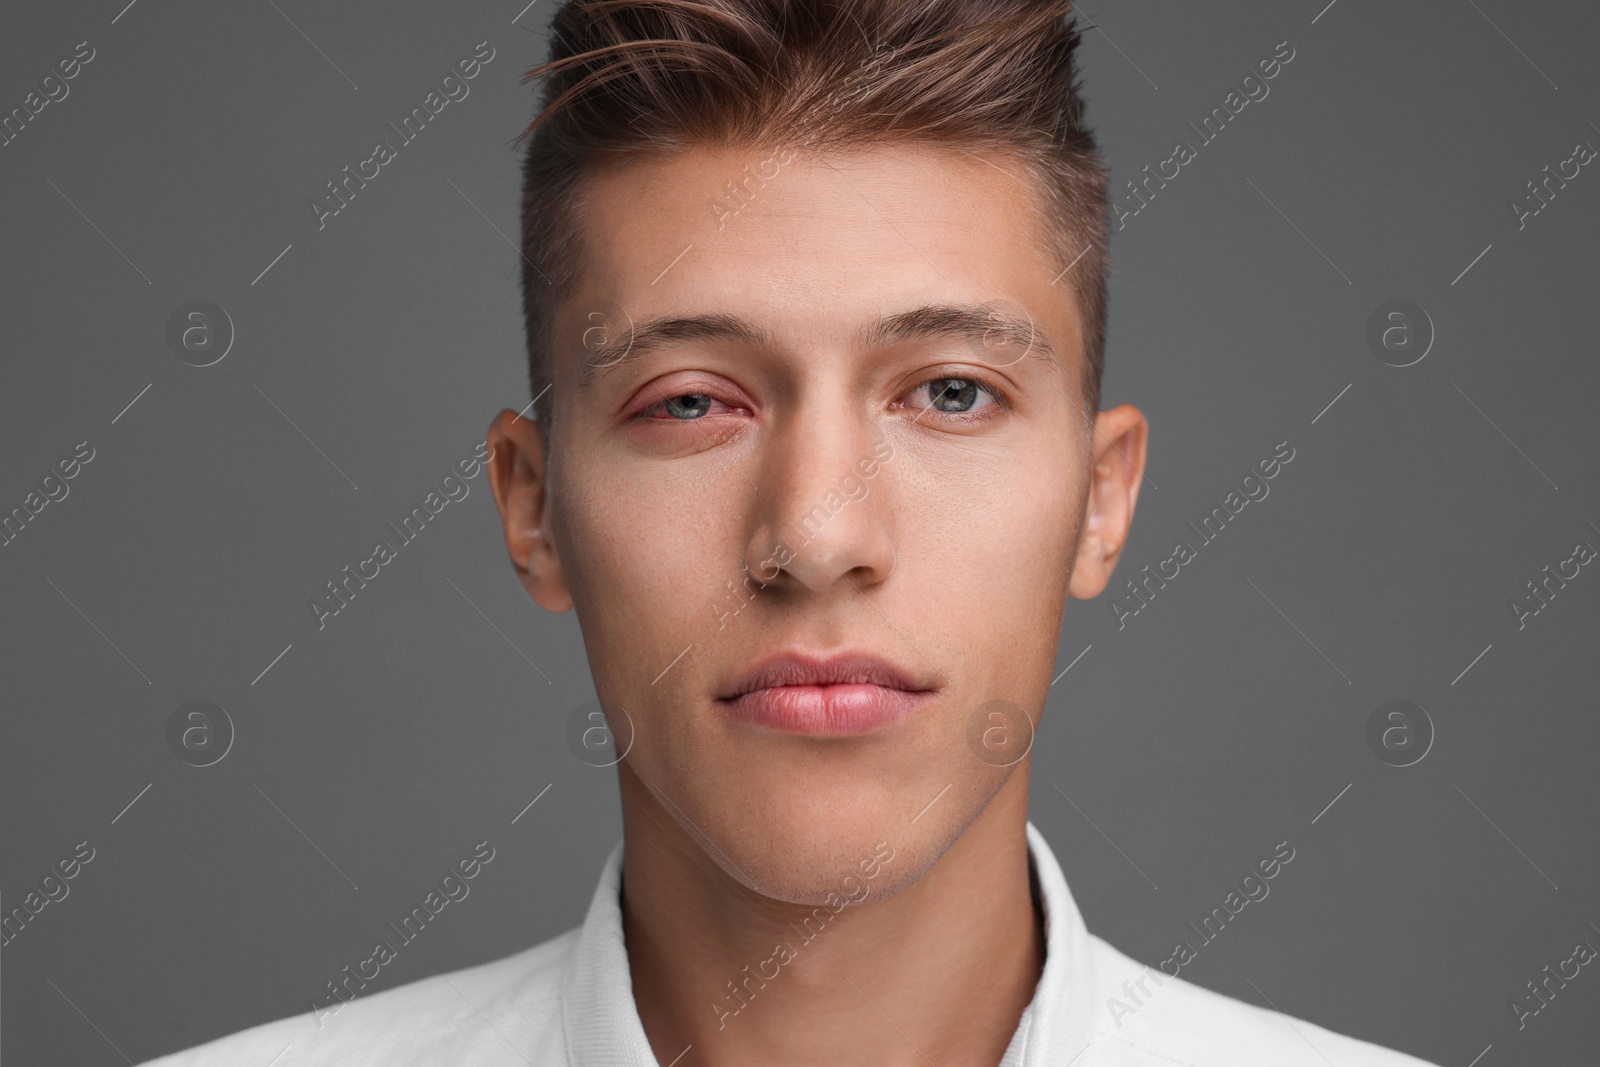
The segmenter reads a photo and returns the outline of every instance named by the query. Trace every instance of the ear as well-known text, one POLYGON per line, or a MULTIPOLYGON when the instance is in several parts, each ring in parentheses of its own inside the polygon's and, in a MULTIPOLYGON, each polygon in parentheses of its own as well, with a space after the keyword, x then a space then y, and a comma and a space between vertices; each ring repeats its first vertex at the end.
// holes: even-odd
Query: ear
POLYGON ((1071 596, 1081 599, 1094 598, 1105 589, 1125 544, 1142 481, 1146 458, 1148 425, 1140 410, 1127 404, 1097 414, 1092 441, 1091 482, 1086 503, 1087 515, 1068 591, 1071 596))
POLYGON ((487 463, 491 489, 501 516, 508 551, 519 580, 537 603, 551 612, 565 612, 574 606, 550 533, 550 520, 545 443, 539 426, 507 408, 496 416, 486 436, 491 450, 487 463))

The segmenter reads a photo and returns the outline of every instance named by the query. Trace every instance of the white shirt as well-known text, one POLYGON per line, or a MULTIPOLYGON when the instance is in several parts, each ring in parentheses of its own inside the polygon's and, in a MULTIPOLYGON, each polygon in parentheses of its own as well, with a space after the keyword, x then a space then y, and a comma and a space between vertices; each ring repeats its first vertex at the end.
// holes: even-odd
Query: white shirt
MULTIPOLYGON (((569 1065, 573 1067, 662 1067, 650 1050, 633 998, 621 916, 621 843, 605 864, 583 926, 519 954, 351 1001, 318 1025, 310 1010, 150 1062, 161 1067, 380 1067, 464 1067, 569 1065)), ((1032 1001, 1025 1010, 999 1067, 1432 1067, 1424 1061, 1218 994, 1131 959, 1087 931, 1049 844, 1030 822, 1025 831, 1046 921, 1046 960, 1032 1001)), ((692 1046, 675 1067, 696 1067, 692 1046)))

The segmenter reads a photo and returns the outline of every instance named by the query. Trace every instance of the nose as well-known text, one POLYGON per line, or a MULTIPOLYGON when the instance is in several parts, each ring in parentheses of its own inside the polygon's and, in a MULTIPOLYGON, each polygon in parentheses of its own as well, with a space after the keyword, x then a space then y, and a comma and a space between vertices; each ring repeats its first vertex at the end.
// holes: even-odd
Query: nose
POLYGON ((884 467, 884 457, 893 455, 892 446, 877 424, 867 418, 841 418, 838 413, 858 406, 842 401, 818 406, 827 410, 793 418, 770 439, 757 484, 760 499, 756 523, 745 554, 748 569, 769 584, 829 596, 849 585, 862 592, 887 580, 895 563, 896 549, 892 526, 891 485, 884 467))

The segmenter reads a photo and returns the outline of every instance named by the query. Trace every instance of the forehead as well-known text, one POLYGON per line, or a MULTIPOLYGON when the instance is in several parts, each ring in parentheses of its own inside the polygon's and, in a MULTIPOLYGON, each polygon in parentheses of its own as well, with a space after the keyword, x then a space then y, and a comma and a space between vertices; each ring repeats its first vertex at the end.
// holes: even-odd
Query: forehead
POLYGON ((1019 160, 1002 154, 912 145, 822 155, 785 150, 694 147, 610 165, 590 178, 582 209, 583 268, 571 301, 581 332, 584 308, 615 306, 634 319, 717 310, 759 323, 783 344, 838 344, 870 321, 920 305, 971 302, 1012 304, 1044 330, 1068 363, 1082 359, 1076 306, 1035 187, 1019 160))

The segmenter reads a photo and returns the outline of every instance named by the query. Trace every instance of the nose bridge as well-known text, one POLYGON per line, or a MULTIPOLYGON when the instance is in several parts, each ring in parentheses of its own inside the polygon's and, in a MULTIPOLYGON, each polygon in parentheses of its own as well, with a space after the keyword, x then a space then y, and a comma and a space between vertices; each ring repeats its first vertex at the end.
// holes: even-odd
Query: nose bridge
POLYGON ((865 477, 864 470, 874 470, 880 447, 877 426, 848 389, 814 382, 779 426, 768 443, 756 489, 762 497, 756 533, 749 549, 751 569, 764 568, 763 578, 773 578, 780 568, 795 582, 815 592, 825 592, 846 575, 860 571, 856 587, 883 581, 893 564, 894 548, 881 479, 865 477))

